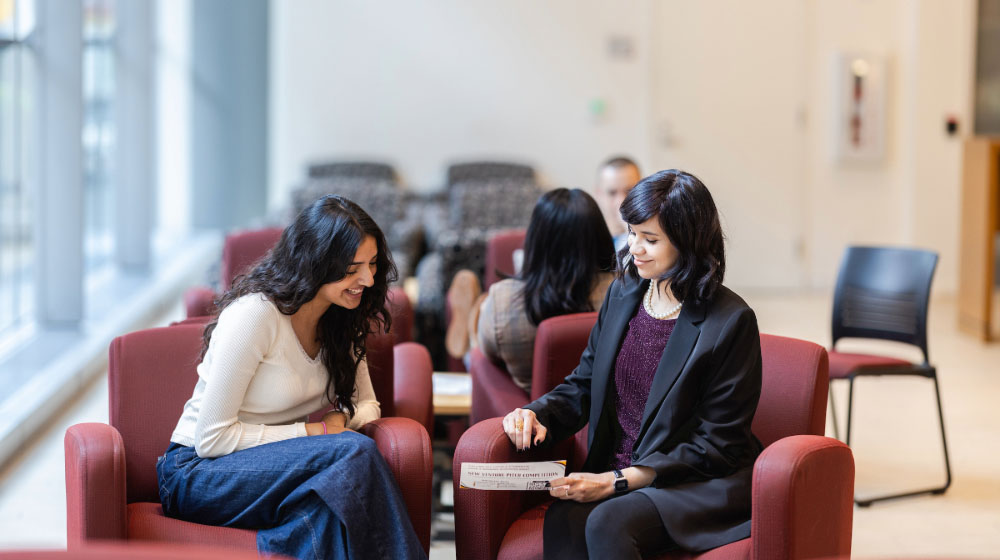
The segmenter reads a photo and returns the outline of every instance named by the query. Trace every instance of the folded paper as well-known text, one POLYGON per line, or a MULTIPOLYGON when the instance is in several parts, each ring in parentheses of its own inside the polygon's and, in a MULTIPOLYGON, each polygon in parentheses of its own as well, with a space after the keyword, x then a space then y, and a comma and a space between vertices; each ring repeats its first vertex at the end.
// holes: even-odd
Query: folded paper
POLYGON ((558 461, 528 462, 493 463, 463 463, 460 475, 460 487, 484 490, 548 490, 550 481, 565 476, 566 460, 558 461))

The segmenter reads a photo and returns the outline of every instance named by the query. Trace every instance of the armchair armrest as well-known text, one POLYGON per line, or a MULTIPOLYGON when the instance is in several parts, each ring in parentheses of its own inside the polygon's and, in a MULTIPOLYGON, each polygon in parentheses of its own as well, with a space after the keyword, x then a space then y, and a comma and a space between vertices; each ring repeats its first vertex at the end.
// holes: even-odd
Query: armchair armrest
POLYGON ((425 551, 429 551, 430 540, 432 479, 432 466, 431 443, 427 432, 422 425, 408 418, 380 418, 365 425, 361 432, 372 438, 391 469, 400 489, 416 533, 425 551))
POLYGON ((397 416, 413 419, 423 425, 429 434, 433 432, 433 391, 432 380, 433 368, 430 354, 425 347, 418 343, 406 342, 394 346, 394 391, 396 412, 397 416))
POLYGON ((480 349, 476 348, 471 351, 469 370, 472 384, 470 422, 474 424, 486 419, 505 415, 516 408, 522 407, 530 402, 528 394, 517 386, 509 374, 490 360, 480 349))
POLYGON ((821 436, 799 435, 784 438, 767 447, 755 462, 752 486, 752 558, 775 559, 849 556, 851 546, 855 465, 850 448, 838 440, 821 436))
POLYGON ((192 317, 209 316, 215 314, 215 305, 214 301, 217 294, 211 288, 201 286, 188 289, 185 293, 183 297, 186 313, 186 317, 192 317))
POLYGON ((124 444, 120 434, 115 428, 103 423, 81 423, 68 428, 64 438, 67 505, 67 545, 72 549, 94 540, 125 540, 127 535, 125 460, 124 444))
POLYGON ((572 438, 551 448, 533 449, 519 453, 502 430, 502 418, 492 418, 475 424, 462 435, 455 451, 453 465, 453 478, 455 482, 455 508, 456 550, 457 558, 491 560, 496 558, 502 541, 508 529, 520 515, 532 507, 549 500, 549 494, 545 492, 489 491, 462 488, 458 487, 462 464, 466 462, 509 462, 569 459, 572 438))

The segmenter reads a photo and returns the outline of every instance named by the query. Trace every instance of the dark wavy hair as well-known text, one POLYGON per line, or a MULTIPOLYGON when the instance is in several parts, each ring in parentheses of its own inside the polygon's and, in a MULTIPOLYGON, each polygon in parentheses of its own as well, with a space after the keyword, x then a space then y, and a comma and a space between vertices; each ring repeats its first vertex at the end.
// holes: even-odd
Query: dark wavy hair
MULTIPOLYGON (((672 169, 658 172, 643 179, 628 193, 620 208, 621 218, 632 227, 657 217, 659 225, 679 253, 677 261, 660 279, 668 281, 674 296, 685 303, 710 301, 723 280, 725 271, 725 257, 724 238, 717 209, 709 190, 697 177, 682 171, 672 169)), ((640 278, 626 246, 619 254, 619 278, 627 274, 636 281, 640 278)))
POLYGON ((600 209, 592 197, 580 189, 558 188, 543 194, 533 209, 525 239, 524 261, 520 277, 524 284, 522 293, 529 319, 535 326, 548 317, 593 310, 590 300, 590 294, 600 273, 613 271, 615 264, 614 244, 600 209))
MULTIPOLYGON (((397 280, 397 271, 381 229, 363 209, 352 201, 337 195, 326 195, 304 208, 284 231, 275 247, 246 274, 236 278, 231 289, 223 295, 217 303, 219 313, 235 300, 249 294, 264 294, 284 315, 292 315, 304 304, 314 299, 322 286, 345 278, 347 270, 364 238, 371 235, 377 245, 376 268, 373 286, 365 289, 357 309, 347 309, 334 304, 321 316, 317 329, 322 361, 328 372, 326 394, 332 404, 354 414, 356 409, 352 400, 355 387, 356 369, 366 355, 365 337, 371 332, 387 332, 392 321, 386 303, 388 284, 397 280)), ((219 316, 205 328, 203 355, 207 350, 219 316)))

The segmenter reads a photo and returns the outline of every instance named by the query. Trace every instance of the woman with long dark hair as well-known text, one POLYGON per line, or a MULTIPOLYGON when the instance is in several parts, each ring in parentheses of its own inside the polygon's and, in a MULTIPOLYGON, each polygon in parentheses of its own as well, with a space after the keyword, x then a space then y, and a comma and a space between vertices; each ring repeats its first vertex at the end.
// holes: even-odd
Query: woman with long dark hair
POLYGON ((298 558, 425 558, 392 475, 372 440, 354 431, 381 415, 366 365, 365 338, 375 329, 387 329, 391 320, 385 304, 388 283, 397 275, 382 232, 366 212, 349 200, 330 194, 306 207, 283 233, 277 245, 220 299, 218 319, 205 327, 205 348, 198 369, 199 380, 171 437, 171 445, 157 464, 161 501, 166 515, 199 523, 258 529, 257 543, 260 554, 279 553, 298 558), (333 405, 320 422, 304 422, 306 416, 333 405))
POLYGON ((706 186, 692 174, 668 169, 641 180, 626 197, 619 211, 629 226, 628 248, 622 251, 619 275, 609 290, 577 369, 553 390, 504 418, 503 427, 517 449, 557 442, 571 436, 588 424, 589 453, 581 470, 552 481, 550 493, 557 500, 546 512, 544 527, 545 558, 636 558, 674 548, 698 552, 749 537, 752 467, 762 447, 750 430, 761 389, 761 359, 756 316, 741 298, 722 285, 725 268, 724 239, 715 204, 706 186))
MULTIPOLYGON (((599 207, 590 195, 579 189, 558 188, 543 194, 534 207, 525 237, 523 265, 519 274, 494 284, 469 323, 476 325, 472 338, 490 359, 503 364, 519 387, 530 393, 534 340, 538 324, 549 317, 597 310, 613 277, 615 259, 613 242, 599 207)), ((463 283, 463 274, 478 286, 478 281, 470 271, 457 273, 453 286, 463 283)))

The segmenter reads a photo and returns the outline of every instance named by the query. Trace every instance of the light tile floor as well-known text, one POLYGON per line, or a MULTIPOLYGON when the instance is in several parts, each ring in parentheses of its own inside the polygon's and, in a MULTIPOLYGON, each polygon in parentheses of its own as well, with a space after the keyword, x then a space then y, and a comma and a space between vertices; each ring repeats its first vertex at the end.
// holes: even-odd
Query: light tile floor
MULTIPOLYGON (((931 359, 938 367, 955 482, 945 495, 881 503, 868 508, 854 508, 853 552, 856 557, 925 556, 943 555, 974 558, 1000 558, 1000 405, 1000 344, 985 345, 955 331, 955 302, 947 299, 932 301, 930 323, 931 359)), ((944 475, 935 435, 937 429, 931 382, 920 379, 866 379, 858 382, 855 399, 855 450, 858 495, 938 483, 944 475)), ((46 547, 65 547, 65 506, 62 437, 67 426, 84 421, 107 422, 107 384, 105 376, 83 391, 78 402, 67 410, 0 474, 0 548, 46 547)), ((750 294, 747 299, 757 312, 761 331, 808 339, 824 344, 829 340, 829 297, 824 295, 796 295, 750 294)), ((454 558, 454 545, 442 542, 432 546, 431 559, 454 558)), ((844 386, 836 391, 841 411, 846 402, 844 386)), ((856 343, 853 348, 874 349, 872 344, 856 343)))

